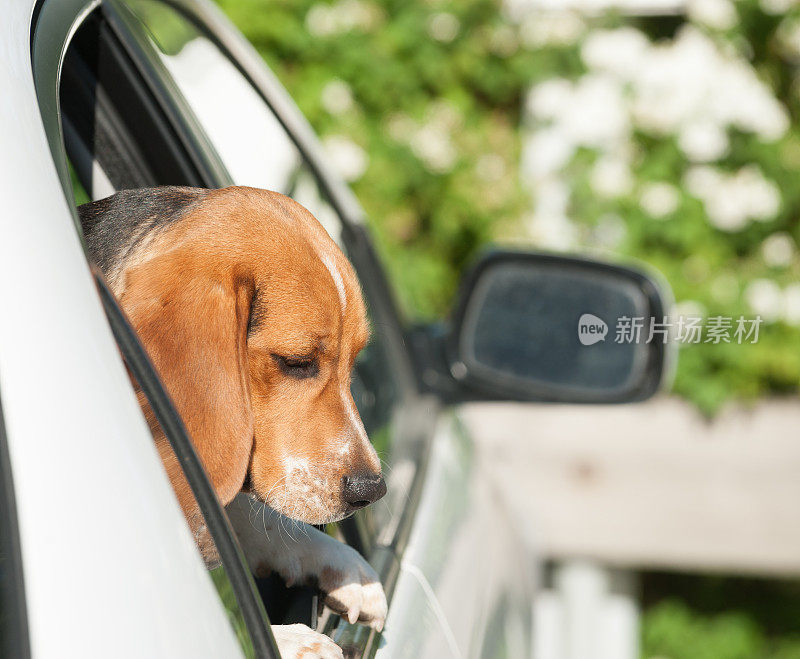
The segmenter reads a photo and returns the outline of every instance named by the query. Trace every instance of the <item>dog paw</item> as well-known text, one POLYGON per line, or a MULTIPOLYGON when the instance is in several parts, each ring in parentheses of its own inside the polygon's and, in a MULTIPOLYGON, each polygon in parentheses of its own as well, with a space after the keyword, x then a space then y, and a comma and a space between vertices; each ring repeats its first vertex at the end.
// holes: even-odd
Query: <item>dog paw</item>
POLYGON ((329 637, 319 633, 302 624, 294 624, 290 625, 273 625, 272 630, 282 659, 343 659, 342 649, 333 642, 329 637))
POLYGON ((383 588, 375 571, 356 551, 344 544, 338 551, 329 553, 320 568, 318 575, 318 586, 325 594, 325 604, 335 612, 343 616, 351 623, 360 622, 380 631, 384 625, 388 610, 387 602, 383 588))
POLYGON ((279 513, 244 495, 240 495, 226 508, 253 573, 260 577, 274 571, 290 586, 304 584, 317 585, 325 596, 325 603, 335 612, 343 616, 351 623, 360 622, 380 631, 384 625, 388 608, 383 588, 375 571, 357 551, 311 526, 286 521, 279 513), (297 532, 288 538, 281 536, 281 530, 287 527, 297 532))

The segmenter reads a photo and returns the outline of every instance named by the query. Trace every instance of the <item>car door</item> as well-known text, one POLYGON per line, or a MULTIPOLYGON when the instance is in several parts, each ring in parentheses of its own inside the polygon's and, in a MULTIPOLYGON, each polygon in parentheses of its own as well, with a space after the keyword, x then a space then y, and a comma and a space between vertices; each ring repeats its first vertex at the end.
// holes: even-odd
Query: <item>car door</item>
POLYGON ((102 656, 195 657, 248 656, 235 622, 224 609, 220 595, 195 546, 149 434, 83 252, 63 189, 41 126, 57 124, 58 115, 37 74, 46 72, 32 60, 59 65, 62 39, 71 28, 41 4, 19 2, 7 8, 0 29, 4 52, 0 67, 4 98, 0 112, 2 216, 3 239, 0 243, 0 295, 5 309, 0 324, 0 448, 3 522, 0 526, 3 636, 3 656, 69 657, 102 656), (44 50, 36 48, 32 16, 64 32, 44 50))
MULTIPOLYGON (((61 96, 64 135, 71 162, 76 198, 97 199, 121 188, 165 184, 219 187, 232 183, 256 185, 288 194, 310 209, 354 262, 365 292, 373 327, 373 340, 355 364, 353 394, 371 438, 383 460, 390 493, 384 500, 329 530, 361 551, 377 567, 391 601, 389 623, 383 636, 326 613, 319 624, 355 656, 523 656, 529 624, 525 567, 478 470, 470 443, 453 414, 432 397, 421 395, 388 285, 373 250, 357 203, 336 175, 329 170, 311 129, 258 57, 210 4, 199 2, 162 2, 155 0, 109 1, 79 28, 67 58, 61 96), (109 30, 123 47, 126 57, 94 54, 89 30, 109 30), (93 63, 114 72, 115 84, 87 90, 80 71, 93 63), (91 117, 84 109, 97 101, 107 110, 91 117)), ((282 594, 262 583, 269 604, 280 598, 285 605, 270 611, 273 622, 312 621, 309 600, 298 593, 282 594)))

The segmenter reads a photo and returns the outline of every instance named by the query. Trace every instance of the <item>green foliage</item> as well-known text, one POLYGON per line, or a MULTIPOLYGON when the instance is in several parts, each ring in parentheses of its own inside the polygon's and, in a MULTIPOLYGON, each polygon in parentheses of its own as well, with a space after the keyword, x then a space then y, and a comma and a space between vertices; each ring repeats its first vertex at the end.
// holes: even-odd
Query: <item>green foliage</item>
POLYGON ((701 576, 669 573, 647 573, 642 576, 644 607, 641 630, 641 657, 645 659, 800 659, 800 585, 797 581, 735 577, 712 575, 701 576))
POLYGON ((743 612, 730 612, 705 615, 693 611, 681 600, 670 599, 659 602, 645 614, 642 627, 642 659, 660 658, 667 659, 800 659, 800 635, 771 635, 751 616, 743 612))
POLYGON ((751 659, 764 655, 765 641, 759 630, 749 618, 740 614, 732 613, 708 617, 693 616, 685 604, 679 601, 669 600, 661 603, 648 612, 644 626, 643 657, 663 656, 672 659, 751 659))
MULTIPOLYGON (((439 317, 448 307, 462 267, 480 247, 499 235, 511 233, 524 208, 525 198, 517 183, 519 107, 528 82, 537 76, 536 61, 521 53, 508 56, 494 52, 496 31, 508 26, 492 0, 429 4, 421 2, 350 3, 353 12, 363 14, 356 28, 319 36, 308 33, 309 14, 329 6, 311 1, 218 0, 222 8, 263 55, 320 135, 344 134, 367 152, 370 166, 353 187, 368 214, 379 245, 397 285, 405 308, 417 317, 439 317), (410 143, 426 124, 444 132, 456 155, 441 167, 426 165, 410 143), (338 115, 326 111, 321 100, 325 85, 335 80, 344 81, 352 91, 354 106, 338 115), (431 18, 446 9, 459 23, 458 33, 451 42, 439 42, 428 35, 431 18), (498 156, 504 176, 488 182, 480 171, 481 156, 498 156)), ((417 138, 416 150, 424 149, 424 133, 417 138)), ((338 14, 347 14, 347 4, 339 3, 338 14)))
MULTIPOLYGON (((342 136, 362 147, 368 167, 351 185, 368 213, 376 240, 399 291, 403 308, 416 318, 428 319, 446 314, 461 271, 481 247, 494 240, 517 240, 527 235, 530 212, 538 193, 525 191, 518 177, 524 135, 533 129, 522 110, 528 89, 544 81, 560 78, 574 83, 591 73, 580 50, 595 29, 633 26, 652 43, 671 43, 687 23, 713 41, 720 51, 749 63, 786 110, 792 126, 777 138, 765 138, 735 125, 723 125, 728 145, 726 153, 707 164, 718 172, 730 174, 755 165, 760 175, 780 191, 778 211, 742 226, 722 228, 710 220, 707 206, 685 181, 692 168, 674 132, 662 133, 633 125, 629 166, 634 184, 626 194, 601 197, 591 187, 592 172, 602 155, 601 149, 581 146, 558 173, 569 186, 568 216, 579 237, 574 247, 597 247, 595 237, 608 217, 619 218, 625 236, 611 247, 617 252, 652 264, 666 276, 679 303, 690 302, 706 316, 755 317, 749 285, 763 278, 777 283, 781 296, 800 274, 796 245, 800 237, 800 129, 796 122, 800 105, 794 65, 800 60, 792 45, 800 15, 769 15, 758 0, 743 0, 731 5, 737 19, 731 26, 713 27, 682 17, 630 18, 614 14, 580 19, 577 36, 530 39, 531 23, 515 24, 501 10, 498 1, 356 0, 216 0, 260 52, 322 137, 342 136), (648 183, 667 184, 678 193, 676 208, 657 219, 643 209, 640 198, 648 183), (767 264, 763 255, 764 241, 778 232, 794 249, 789 263, 767 264), (324 101, 332 83, 344 83, 345 102, 333 109, 324 101)), ((797 393, 800 382, 800 320, 777 313, 763 325, 757 345, 687 345, 682 349, 674 389, 711 415, 730 397, 753 399, 766 394, 797 393)))

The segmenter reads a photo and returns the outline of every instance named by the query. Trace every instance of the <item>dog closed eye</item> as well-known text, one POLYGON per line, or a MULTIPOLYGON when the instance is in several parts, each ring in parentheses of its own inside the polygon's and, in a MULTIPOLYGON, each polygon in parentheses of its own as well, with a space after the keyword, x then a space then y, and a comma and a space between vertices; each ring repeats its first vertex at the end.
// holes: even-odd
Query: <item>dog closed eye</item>
MULTIPOLYGON (((309 212, 290 199, 269 191, 235 187, 214 191, 174 188, 128 191, 82 207, 81 218, 94 260, 107 263, 105 272, 171 394, 222 502, 227 504, 244 488, 280 513, 310 524, 334 522, 383 495, 385 484, 368 492, 353 488, 365 478, 382 484, 380 464, 353 401, 349 371, 369 335, 367 311, 354 269, 322 225, 309 212), (175 196, 185 199, 180 214, 172 216, 175 196)), ((145 409, 171 480, 180 470, 150 410, 145 409)), ((172 481, 187 517, 195 525, 197 503, 178 478, 172 481)))
POLYGON ((306 379, 315 377, 319 372, 319 364, 318 359, 314 356, 284 356, 272 353, 272 356, 282 373, 288 376, 298 379, 306 379))

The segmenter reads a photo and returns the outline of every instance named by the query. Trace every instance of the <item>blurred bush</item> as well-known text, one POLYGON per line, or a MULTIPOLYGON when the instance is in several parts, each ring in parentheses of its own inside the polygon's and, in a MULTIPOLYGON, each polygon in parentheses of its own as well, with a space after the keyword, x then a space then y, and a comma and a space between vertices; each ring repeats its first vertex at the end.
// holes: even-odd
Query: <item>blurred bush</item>
POLYGON ((780 581, 772 578, 732 577, 661 572, 641 575, 642 595, 641 658, 650 659, 800 659, 800 584, 796 581, 780 581))
POLYGON ((721 613, 711 616, 699 615, 680 600, 672 599, 661 602, 646 613, 643 623, 642 657, 649 659, 800 659, 800 640, 795 636, 769 636, 752 617, 740 612, 721 613))
POLYGON ((322 138, 340 172, 349 180, 372 221, 373 228, 406 308, 416 317, 439 317, 447 308, 457 282, 458 271, 477 249, 518 221, 526 205, 518 180, 519 138, 518 127, 523 95, 537 65, 520 52, 508 53, 497 39, 507 31, 516 34, 491 0, 473 0, 445 5, 401 0, 379 4, 360 0, 343 0, 330 4, 307 0, 218 0, 222 8, 263 55, 322 138))
POLYGON ((731 397, 751 399, 770 393, 797 393, 800 376, 800 258, 798 254, 800 195, 800 77, 800 11, 788 0, 688 0, 686 14, 671 16, 586 15, 571 11, 522 13, 511 1, 504 9, 493 0, 334 0, 217 0, 275 71, 323 139, 329 153, 364 205, 406 310, 419 319, 446 313, 462 268, 488 241, 526 239, 544 248, 608 250, 648 262, 664 273, 674 290, 680 314, 764 318, 757 345, 701 344, 682 347, 674 389, 710 414, 731 397))

